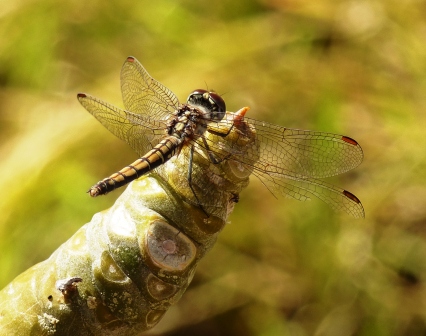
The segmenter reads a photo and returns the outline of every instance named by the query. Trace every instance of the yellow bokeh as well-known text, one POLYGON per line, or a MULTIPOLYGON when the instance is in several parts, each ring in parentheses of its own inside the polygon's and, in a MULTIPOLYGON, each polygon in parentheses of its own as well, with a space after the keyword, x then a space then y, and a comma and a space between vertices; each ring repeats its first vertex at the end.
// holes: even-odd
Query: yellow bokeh
POLYGON ((426 14, 423 1, 330 1, 275 0, 219 2, 170 1, 87 1, 18 0, 0 5, 0 173, 2 180, 0 203, 0 282, 1 289, 25 269, 46 258, 97 212, 111 206, 121 191, 91 200, 86 192, 92 184, 127 165, 138 157, 130 148, 109 133, 81 107, 76 98, 77 92, 87 92, 121 107, 119 70, 127 56, 133 55, 143 64, 151 75, 172 90, 183 102, 191 90, 208 87, 223 95, 229 111, 250 105, 249 117, 289 127, 344 134, 357 140, 364 149, 364 163, 355 170, 327 181, 355 193, 365 206, 366 220, 358 220, 335 213, 318 200, 302 203, 289 199, 276 199, 255 179, 243 193, 215 247, 200 264, 193 283, 180 301, 150 333, 224 335, 418 335, 426 333, 426 293, 424 289, 426 250, 426 14))

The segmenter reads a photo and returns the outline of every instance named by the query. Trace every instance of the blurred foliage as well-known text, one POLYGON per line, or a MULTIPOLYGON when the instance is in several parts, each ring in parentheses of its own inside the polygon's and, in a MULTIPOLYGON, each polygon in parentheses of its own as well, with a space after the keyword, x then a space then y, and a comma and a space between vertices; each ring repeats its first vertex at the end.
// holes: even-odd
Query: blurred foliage
POLYGON ((95 182, 131 162, 136 156, 127 146, 112 136, 79 105, 75 96, 78 91, 89 92, 120 107, 119 71, 127 55, 136 56, 153 76, 172 90, 183 100, 191 90, 208 86, 225 95, 228 109, 234 111, 248 104, 251 117, 295 128, 304 128, 339 133, 354 137, 363 147, 366 159, 360 168, 330 181, 356 194, 364 204, 367 220, 361 221, 335 214, 318 200, 303 204, 292 200, 278 201, 255 179, 244 193, 216 246, 201 263, 192 285, 181 300, 149 335, 417 335, 426 333, 426 242, 425 124, 426 120, 426 3, 420 0, 388 1, 332 1, 272 0, 220 2, 174 1, 90 1, 16 0, 2 3, 0 11, 0 171, 3 192, 0 198, 0 282, 2 287, 28 267, 46 258, 95 213, 111 205, 120 192, 96 199, 89 199, 85 192, 95 182))

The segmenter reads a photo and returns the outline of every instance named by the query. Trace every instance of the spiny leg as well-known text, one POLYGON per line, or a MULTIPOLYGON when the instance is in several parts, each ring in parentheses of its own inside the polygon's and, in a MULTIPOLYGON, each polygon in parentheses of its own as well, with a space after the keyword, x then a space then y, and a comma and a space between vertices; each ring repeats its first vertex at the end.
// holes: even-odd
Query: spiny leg
MULTIPOLYGON (((203 143, 208 154, 210 161, 214 164, 218 164, 228 159, 231 155, 232 154, 229 154, 224 157, 220 159, 217 159, 214 155, 212 151, 211 151, 209 146, 204 136, 202 136, 203 143)), ((224 135, 225 136, 228 134, 224 135)))
POLYGON ((201 210, 206 214, 207 218, 211 217, 210 216, 206 211, 201 204, 197 195, 192 185, 192 168, 193 162, 194 146, 192 145, 190 149, 189 163, 188 166, 188 177, 187 175, 188 184, 201 210))

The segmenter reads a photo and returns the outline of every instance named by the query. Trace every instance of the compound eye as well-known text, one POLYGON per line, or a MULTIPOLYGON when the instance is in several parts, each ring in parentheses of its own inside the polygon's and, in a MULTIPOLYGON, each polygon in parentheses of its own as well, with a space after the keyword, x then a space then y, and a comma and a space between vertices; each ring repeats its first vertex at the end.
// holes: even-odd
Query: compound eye
POLYGON ((208 91, 203 89, 197 89, 193 91, 189 94, 188 101, 191 97, 193 98, 195 97, 199 99, 201 97, 206 93, 208 93, 208 91))
POLYGON ((217 112, 222 112, 222 113, 226 112, 226 105, 222 97, 221 96, 214 92, 209 92, 209 94, 211 98, 217 106, 217 112))
POLYGON ((224 100, 216 93, 212 91, 208 91, 203 89, 199 89, 192 91, 188 97, 187 102, 194 105, 200 105, 204 107, 208 110, 210 119, 218 121, 222 120, 225 114, 226 110, 226 106, 224 100))
POLYGON ((203 96, 207 93, 208 95, 208 91, 203 89, 196 89, 190 93, 187 99, 187 102, 191 104, 199 104, 203 105, 202 102, 204 100, 203 96))

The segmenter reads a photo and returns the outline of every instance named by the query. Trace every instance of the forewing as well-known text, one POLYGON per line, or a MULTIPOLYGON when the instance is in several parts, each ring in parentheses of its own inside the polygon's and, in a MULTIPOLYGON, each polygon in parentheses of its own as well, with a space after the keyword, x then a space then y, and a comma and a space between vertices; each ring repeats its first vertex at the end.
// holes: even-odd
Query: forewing
POLYGON ((166 120, 179 106, 179 101, 173 92, 150 76, 143 66, 133 57, 128 57, 123 66, 121 72, 121 86, 124 105, 127 110, 139 115, 148 115, 157 120, 166 120))
POLYGON ((247 118, 245 120, 254 125, 256 129, 258 143, 260 150, 260 157, 255 166, 260 170, 280 174, 293 173, 299 176, 320 178, 337 175, 350 170, 358 166, 363 161, 363 151, 359 144, 354 140, 345 136, 329 133, 304 130, 292 129, 247 118))
POLYGON ((140 155, 144 155, 153 147, 154 147, 165 134, 166 124, 160 121, 157 121, 147 116, 135 114, 131 112, 120 109, 97 98, 80 92, 77 97, 79 101, 87 111, 93 115, 102 125, 119 138, 127 143, 140 155))

